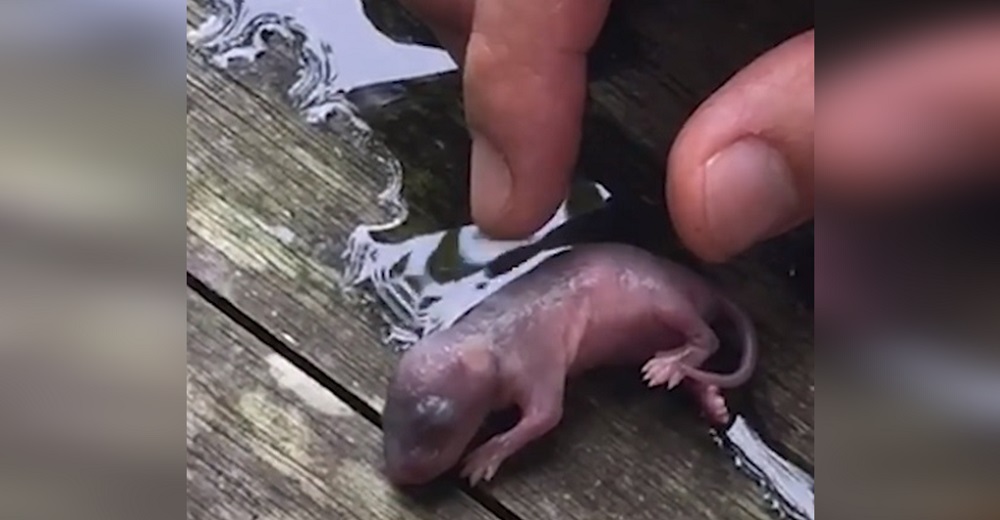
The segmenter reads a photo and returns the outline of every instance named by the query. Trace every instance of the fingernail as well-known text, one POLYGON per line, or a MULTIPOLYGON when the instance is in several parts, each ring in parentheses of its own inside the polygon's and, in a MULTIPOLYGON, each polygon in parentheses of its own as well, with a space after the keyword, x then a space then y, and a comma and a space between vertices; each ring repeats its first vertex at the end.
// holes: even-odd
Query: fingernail
POLYGON ((498 148, 485 137, 474 134, 471 155, 471 176, 470 187, 473 218, 479 225, 490 224, 502 217, 508 202, 511 190, 511 174, 510 169, 505 158, 498 148))
POLYGON ((720 254, 727 257, 737 254, 757 243, 785 230, 791 221, 797 218, 800 206, 791 171, 784 157, 761 139, 750 137, 738 141, 714 155, 705 164, 705 197, 707 225, 720 254))

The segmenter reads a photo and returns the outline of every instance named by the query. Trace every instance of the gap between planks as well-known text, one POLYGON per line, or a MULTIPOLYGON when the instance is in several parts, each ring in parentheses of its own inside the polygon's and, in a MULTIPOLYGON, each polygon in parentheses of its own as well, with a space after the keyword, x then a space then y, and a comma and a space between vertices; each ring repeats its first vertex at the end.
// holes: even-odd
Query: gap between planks
MULTIPOLYGON (((382 427, 380 413, 369 405, 361 398, 336 381, 303 356, 297 353, 276 336, 225 298, 217 293, 191 273, 186 272, 187 287, 201 297, 209 304, 270 349, 314 380, 353 410, 381 430, 382 427)), ((455 483, 462 492, 487 510, 500 520, 523 520, 519 516, 488 493, 471 487, 462 480, 455 483)))

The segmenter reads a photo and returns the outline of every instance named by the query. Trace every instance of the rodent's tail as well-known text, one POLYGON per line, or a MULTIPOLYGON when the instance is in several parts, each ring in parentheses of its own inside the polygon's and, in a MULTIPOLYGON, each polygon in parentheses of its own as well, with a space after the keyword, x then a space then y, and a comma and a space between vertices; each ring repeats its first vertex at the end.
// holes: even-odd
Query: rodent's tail
POLYGON ((704 371, 698 368, 690 367, 681 368, 686 375, 706 384, 727 388, 735 387, 743 384, 750 378, 756 366, 758 348, 756 330, 752 321, 746 313, 728 298, 720 297, 720 304, 723 312, 734 324, 738 329, 743 351, 739 367, 733 372, 729 374, 720 374, 704 371))

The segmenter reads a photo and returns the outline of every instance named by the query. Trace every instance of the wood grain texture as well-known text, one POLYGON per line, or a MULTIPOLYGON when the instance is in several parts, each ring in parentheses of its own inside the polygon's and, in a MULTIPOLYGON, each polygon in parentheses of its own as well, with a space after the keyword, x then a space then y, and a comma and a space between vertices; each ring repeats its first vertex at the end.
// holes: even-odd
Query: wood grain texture
MULTIPOLYGON (((591 80, 577 175, 600 181, 614 193, 631 197, 662 207, 665 152, 688 115, 725 80, 765 50, 812 26, 813 5, 795 0, 748 1, 724 0, 708 4, 695 0, 614 2, 608 21, 591 55, 591 80)), ((751 314, 761 333, 762 362, 751 400, 768 435, 801 463, 813 465, 814 350, 813 318, 804 301, 812 299, 812 232, 809 226, 769 242, 722 266, 699 266, 728 289, 751 314)), ((440 227, 461 225, 468 216, 466 172, 469 142, 462 122, 461 87, 457 73, 433 82, 410 82, 406 100, 363 114, 400 159, 408 173, 403 187, 412 208, 426 208, 440 227), (434 172, 435 189, 428 189, 427 171, 434 172)), ((393 6, 394 0, 365 0, 378 28, 400 41, 427 41, 426 32, 393 6)), ((640 222, 662 234, 655 247, 665 254, 685 256, 664 214, 663 222, 640 222)))
POLYGON ((284 358, 273 351, 191 291, 188 296, 187 435, 188 518, 193 520, 296 519, 356 519, 360 520, 449 519, 489 520, 495 516, 461 493, 433 503, 416 501, 395 491, 379 472, 380 430, 284 358))
MULTIPOLYGON (((279 110, 262 99, 254 99, 215 73, 195 67, 189 78, 188 239, 188 269, 372 406, 381 410, 382 396, 395 358, 380 344, 380 321, 342 294, 329 252, 364 215, 378 191, 361 179, 366 173, 331 154, 305 161, 294 160, 310 130, 289 122, 277 123, 279 110), (275 140, 280 131, 301 133, 290 139, 275 140)), ((499 500, 524 518, 663 518, 669 515, 710 518, 767 518, 757 492, 713 446, 696 418, 642 391, 637 376, 634 385, 615 394, 614 388, 587 386, 570 395, 565 422, 554 437, 555 448, 544 460, 516 472, 512 466, 489 488, 499 500)), ((330 142, 329 149, 349 154, 346 144, 330 142)))
MULTIPOLYGON (((688 113, 722 81, 764 49, 811 25, 813 6, 792 0, 749 3, 739 0, 727 0, 713 4, 640 0, 616 4, 594 53, 593 80, 578 174, 600 181, 614 192, 662 205, 663 151, 634 137, 629 122, 640 116, 658 120, 661 127, 646 138, 667 144, 684 117, 662 118, 667 112, 688 113), (630 89, 636 80, 630 75, 643 75, 645 84, 659 86, 645 91, 630 89), (614 84, 613 90, 602 93, 598 84, 614 84)), ((752 400, 767 434, 807 466, 813 463, 813 319, 803 300, 813 297, 804 287, 812 287, 811 262, 812 232, 809 228, 764 245, 723 266, 700 267, 733 293, 750 313, 761 331, 762 364, 752 400)), ((466 168, 468 157, 468 136, 463 124, 459 78, 453 73, 434 81, 404 82, 408 94, 402 100, 363 114, 406 171, 403 189, 410 208, 408 231, 429 231, 464 224, 468 219, 466 168)), ((330 179, 341 190, 351 190, 350 196, 340 201, 332 191, 317 199, 325 211, 338 211, 364 222, 380 221, 380 213, 371 203, 373 190, 381 189, 379 172, 385 166, 351 147, 336 145, 344 139, 323 128, 312 127, 296 134, 281 126, 300 127, 281 102, 273 102, 253 123, 282 142, 281 146, 312 165, 347 163, 368 173, 343 182, 330 179)), ((280 101, 280 93, 290 84, 288 60, 265 56, 250 78, 239 77, 238 84, 251 86, 247 94, 280 101)), ((415 30, 411 19, 401 15, 393 0, 368 0, 369 10, 383 30, 402 42, 415 30)), ((346 231, 326 220, 324 229, 306 238, 327 260, 336 255, 338 237, 346 231)), ((656 246, 669 255, 684 255, 665 217, 663 222, 641 222, 663 233, 656 246)), ((189 21, 195 23, 205 12, 195 3, 189 3, 189 21)), ((231 106, 236 114, 254 107, 245 103, 231 106)), ((296 211, 310 211, 312 207, 301 205, 296 211)), ((205 87, 214 92, 218 87, 213 83, 205 87)))
MULTIPOLYGON (((203 66, 194 58, 188 64, 188 270, 377 410, 381 408, 385 386, 395 360, 380 342, 381 323, 366 305, 342 292, 338 254, 349 231, 358 223, 379 221, 382 216, 373 202, 383 187, 378 173, 384 166, 331 131, 303 124, 272 89, 203 66)), ((550 440, 505 468, 487 491, 523 518, 767 518, 759 494, 713 446, 699 420, 664 394, 644 391, 638 379, 594 377, 573 385, 568 396, 566 417, 550 440)), ((753 398, 770 432, 786 450, 808 462, 812 460, 812 351, 811 318, 789 291, 786 279, 752 259, 711 270, 731 287, 761 327, 763 365, 753 398)), ((410 190, 427 170, 462 175, 460 107, 456 101, 437 111, 427 126, 400 123, 428 112, 403 105, 392 108, 399 117, 379 128, 381 137, 414 150, 444 150, 437 153, 400 153, 410 190), (443 133, 431 124, 451 124, 443 133)), ((451 186, 453 193, 410 191, 414 218, 440 218, 440 202, 464 199, 459 181, 451 186)), ((657 161, 619 127, 593 119, 598 135, 612 135, 636 152, 625 160, 647 165, 638 172, 650 177, 657 161)), ((659 90, 657 102, 691 105, 659 90)), ((614 165, 611 151, 585 162, 614 165)), ((602 102, 607 112, 618 111, 613 102, 602 102)), ((189 3, 191 18, 198 19, 197 7, 189 3)))

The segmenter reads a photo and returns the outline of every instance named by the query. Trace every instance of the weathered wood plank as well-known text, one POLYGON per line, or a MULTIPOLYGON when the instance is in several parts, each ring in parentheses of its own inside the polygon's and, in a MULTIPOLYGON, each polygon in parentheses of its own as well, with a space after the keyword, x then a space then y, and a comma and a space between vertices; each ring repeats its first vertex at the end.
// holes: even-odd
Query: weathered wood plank
POLYGON ((377 427, 190 290, 188 296, 187 434, 189 518, 211 520, 260 518, 277 519, 489 519, 495 516, 460 492, 450 499, 431 504, 417 502, 393 490, 377 469, 380 433, 377 427))
MULTIPOLYGON (((799 459, 811 465, 813 458, 813 353, 812 314, 799 302, 804 296, 794 294, 796 286, 811 286, 811 256, 798 260, 809 265, 789 263, 796 249, 812 248, 809 230, 797 237, 777 241, 725 266, 706 269, 732 289, 760 326, 763 357, 760 382, 753 386, 754 402, 769 433, 799 459)), ((644 1, 619 4, 612 15, 605 39, 598 47, 599 62, 623 53, 621 40, 637 39, 645 44, 620 58, 625 64, 604 72, 601 81, 617 81, 624 90, 623 70, 683 81, 692 63, 701 63, 705 56, 727 56, 704 61, 719 81, 751 57, 753 52, 809 24, 812 7, 786 6, 778 1, 758 5, 748 13, 741 1, 729 0, 716 6, 663 8, 644 1), (643 18, 642 13, 654 20, 668 20, 673 31, 654 30, 648 23, 640 28, 630 28, 629 20, 643 18), (706 23, 727 36, 721 40, 705 41, 706 23), (788 20, 774 23, 776 11, 790 8, 788 20), (632 62, 637 59, 662 63, 645 68, 632 62), (669 54, 641 50, 671 49, 669 54)), ((420 82, 409 87, 408 100, 364 115, 405 167, 404 193, 410 205, 409 229, 427 230, 459 225, 467 221, 466 172, 468 141, 462 122, 457 78, 450 75, 435 83, 420 82)), ((253 123, 259 126, 287 152, 301 158, 336 187, 312 199, 314 207, 303 202, 291 211, 335 212, 366 222, 380 220, 371 194, 380 187, 377 174, 353 175, 352 170, 375 172, 382 165, 349 146, 337 145, 343 138, 322 129, 296 130, 295 115, 278 102, 263 109, 238 97, 226 100, 236 114, 259 111, 253 123), (335 165, 345 163, 340 173, 331 173, 335 165), (337 199, 346 190, 349 198, 337 199)), ((693 108, 697 100, 662 86, 644 98, 612 102, 593 92, 591 115, 587 117, 579 171, 603 183, 617 193, 647 194, 660 201, 660 190, 648 187, 662 181, 662 155, 630 138, 630 134, 601 115, 625 105, 630 110, 667 105, 693 108)), ((333 222, 351 225, 351 220, 319 219, 320 225, 299 235, 320 259, 329 258, 344 230, 333 222)), ((663 229, 662 246, 671 253, 680 249, 664 221, 649 224, 663 229)), ((195 3, 189 3, 189 21, 194 24, 205 14, 195 3)), ((404 23, 390 19, 381 25, 397 36, 404 23)), ((707 96, 711 81, 692 85, 688 89, 707 96)), ((223 87, 206 78, 205 90, 213 94, 223 87)), ((289 67, 275 61, 260 66, 289 67)), ((275 166, 297 172, 298 165, 275 166)), ((281 91, 272 84, 264 90, 270 93, 281 91)), ((299 231, 312 220, 299 220, 299 231)), ((370 0, 371 5, 385 4, 383 0, 370 0)))
MULTIPOLYGON (((377 191, 366 179, 367 172, 351 163, 357 150, 329 135, 326 154, 312 154, 301 144, 318 139, 316 131, 289 118, 280 104, 253 94, 218 73, 193 63, 189 64, 188 269, 376 409, 381 408, 384 389, 394 361, 379 343, 377 320, 340 292, 336 271, 330 268, 330 253, 351 227, 369 216, 377 191)), ((696 417, 642 389, 637 377, 632 385, 584 384, 570 393, 565 422, 554 436, 555 446, 542 462, 518 469, 511 465, 489 489, 497 499, 525 518, 767 518, 755 488, 712 445, 696 417)))

